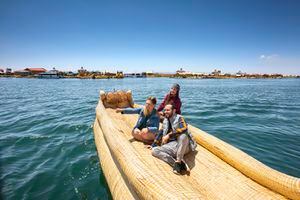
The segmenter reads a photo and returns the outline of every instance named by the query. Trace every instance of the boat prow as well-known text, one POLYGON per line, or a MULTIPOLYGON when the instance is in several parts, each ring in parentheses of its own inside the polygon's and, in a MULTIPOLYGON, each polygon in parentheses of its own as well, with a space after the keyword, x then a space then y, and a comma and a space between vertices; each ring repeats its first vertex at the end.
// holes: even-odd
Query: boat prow
POLYGON ((110 190, 114 199, 231 199, 300 199, 300 182, 299 178, 290 176, 277 171, 267 166, 240 150, 217 138, 189 124, 189 128, 198 144, 196 151, 192 152, 184 157, 191 169, 190 174, 178 176, 173 173, 170 166, 164 162, 152 156, 150 150, 146 148, 142 142, 135 141, 131 135, 131 131, 137 120, 137 115, 124 115, 115 112, 115 108, 120 107, 132 107, 136 106, 133 101, 131 91, 125 92, 120 91, 112 93, 106 93, 101 90, 99 101, 96 110, 96 119, 94 123, 94 127, 95 143, 98 151, 99 159, 110 190))

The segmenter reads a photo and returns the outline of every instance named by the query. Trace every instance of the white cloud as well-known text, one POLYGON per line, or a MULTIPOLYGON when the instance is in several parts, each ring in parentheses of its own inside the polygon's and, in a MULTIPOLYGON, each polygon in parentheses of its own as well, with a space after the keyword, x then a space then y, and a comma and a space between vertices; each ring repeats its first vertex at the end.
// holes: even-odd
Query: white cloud
POLYGON ((262 60, 271 61, 279 57, 279 55, 277 54, 265 55, 263 54, 258 57, 262 60))

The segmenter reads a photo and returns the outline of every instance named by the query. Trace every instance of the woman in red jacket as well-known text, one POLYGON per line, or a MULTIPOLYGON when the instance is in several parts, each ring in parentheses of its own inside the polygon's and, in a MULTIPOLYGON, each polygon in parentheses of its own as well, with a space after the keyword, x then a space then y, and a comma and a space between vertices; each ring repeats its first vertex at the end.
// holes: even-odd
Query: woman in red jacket
POLYGON ((175 110, 176 108, 176 112, 177 114, 181 114, 181 104, 182 104, 179 96, 180 86, 180 85, 176 83, 177 84, 173 84, 173 86, 171 88, 169 93, 165 96, 163 101, 159 106, 157 110, 159 112, 160 116, 162 116, 164 115, 163 112, 162 112, 165 106, 165 105, 170 104, 174 105, 175 110))

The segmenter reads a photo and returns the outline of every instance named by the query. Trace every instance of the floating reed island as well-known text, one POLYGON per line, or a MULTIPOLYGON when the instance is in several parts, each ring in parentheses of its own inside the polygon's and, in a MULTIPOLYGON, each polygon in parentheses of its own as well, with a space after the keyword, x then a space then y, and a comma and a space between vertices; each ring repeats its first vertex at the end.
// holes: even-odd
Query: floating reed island
POLYGON ((96 110, 96 118, 94 124, 94 136, 100 162, 103 171, 113 198, 120 199, 223 199, 300 199, 300 179, 295 177, 290 176, 275 170, 265 165, 242 151, 219 139, 191 125, 188 126, 198 144, 196 151, 186 155, 185 159, 191 170, 190 174, 182 175, 175 175, 168 164, 152 156, 150 150, 146 148, 144 144, 133 139, 131 135, 131 131, 137 120, 138 115, 124 115, 115 112, 115 108, 137 107, 132 98, 131 91, 126 92, 122 91, 105 93, 101 90, 99 100, 96 110))

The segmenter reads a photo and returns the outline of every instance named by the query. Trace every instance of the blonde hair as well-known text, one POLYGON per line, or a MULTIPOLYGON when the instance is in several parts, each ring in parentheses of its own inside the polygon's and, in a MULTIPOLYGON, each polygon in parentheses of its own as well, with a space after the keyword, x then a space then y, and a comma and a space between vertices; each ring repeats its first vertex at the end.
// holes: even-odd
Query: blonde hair
POLYGON ((145 116, 148 116, 150 114, 147 108, 144 106, 144 111, 143 112, 145 116))

